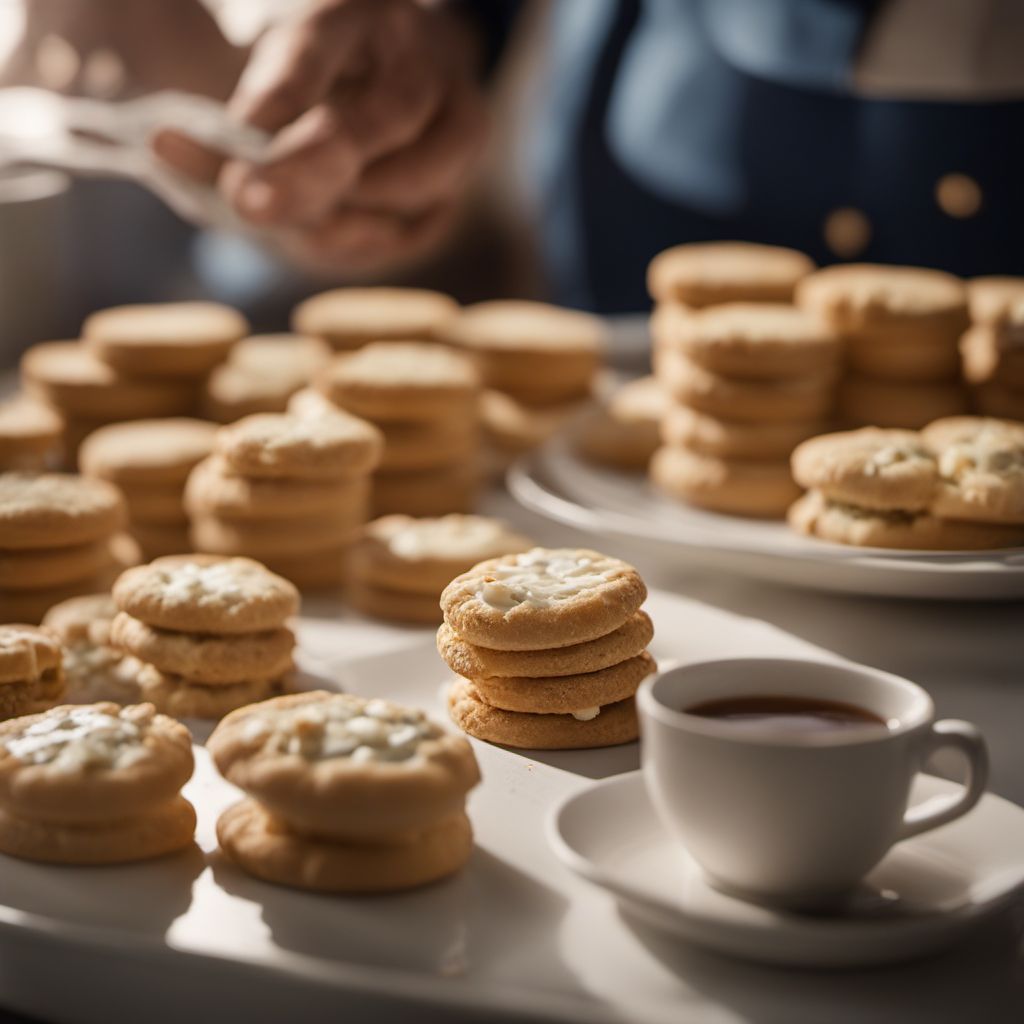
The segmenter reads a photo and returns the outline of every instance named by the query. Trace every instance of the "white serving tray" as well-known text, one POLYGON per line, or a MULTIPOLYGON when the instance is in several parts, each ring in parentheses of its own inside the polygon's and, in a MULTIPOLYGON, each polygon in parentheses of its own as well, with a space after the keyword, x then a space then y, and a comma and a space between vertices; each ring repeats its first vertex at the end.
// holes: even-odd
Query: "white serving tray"
POLYGON ((575 456, 569 438, 559 436, 539 451, 524 458, 508 471, 508 488, 520 504, 547 517, 597 535, 617 536, 651 549, 652 556, 670 564, 701 564, 756 578, 815 589, 873 596, 944 600, 1002 600, 1024 598, 1024 547, 987 552, 909 552, 845 546, 808 538, 791 530, 785 523, 722 515, 698 509, 659 494, 642 474, 629 474, 594 466, 575 456))
MULTIPOLYGON (((979 937, 980 945, 923 965, 877 973, 784 974, 704 954, 625 922, 611 899, 562 868, 545 839, 545 825, 555 803, 594 780, 633 769, 638 763, 636 744, 607 750, 526 755, 475 742, 484 780, 469 802, 478 846, 465 872, 450 881, 408 894, 340 899, 281 889, 247 877, 217 854, 214 818, 238 793, 215 774, 202 748, 197 748, 197 774, 186 791, 199 810, 198 850, 148 864, 104 869, 47 867, 0 857, 0 1005, 68 1024, 152 1024, 240 1020, 250 1024, 393 1020, 431 1021, 524 1019, 567 1022, 680 1021, 720 1024, 766 1019, 823 1024, 830 1021, 943 1021, 954 991, 1007 1000, 1020 962, 994 922, 979 937)), ((354 618, 327 602, 309 609, 298 630, 306 669, 356 693, 393 697, 443 715, 441 693, 448 672, 434 651, 431 631, 382 627, 354 618)), ((657 591, 647 604, 658 630, 652 650, 663 664, 726 655, 832 656, 773 627, 657 591)))

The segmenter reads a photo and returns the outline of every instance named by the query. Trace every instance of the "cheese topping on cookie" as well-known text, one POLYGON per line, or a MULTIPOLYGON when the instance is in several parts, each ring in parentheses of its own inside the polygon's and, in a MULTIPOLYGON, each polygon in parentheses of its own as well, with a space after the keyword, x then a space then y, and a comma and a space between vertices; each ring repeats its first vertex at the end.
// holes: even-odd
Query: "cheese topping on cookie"
POLYGON ((4 740, 3 745, 11 755, 24 762, 38 765, 47 764, 64 771, 75 771, 91 768, 115 769, 129 766, 147 755, 143 740, 154 715, 153 708, 147 704, 122 708, 116 715, 85 705, 51 711, 28 723, 26 727, 4 740))
POLYGON ((216 563, 209 565, 188 562, 161 571, 165 598, 173 602, 189 603, 194 601, 201 604, 205 601, 234 602, 244 599, 244 592, 234 568, 229 563, 216 563))
POLYGON ((506 611, 523 604, 539 608, 551 607, 558 602, 572 598, 587 590, 608 582, 612 565, 610 561, 578 556, 573 552, 537 548, 517 556, 514 563, 495 567, 482 582, 476 593, 483 602, 496 609, 506 611))
POLYGON ((420 711, 381 700, 366 700, 346 694, 338 694, 326 700, 281 710, 254 713, 246 728, 246 738, 251 741, 265 740, 264 749, 277 753, 297 754, 311 760, 348 758, 357 763, 409 761, 417 754, 422 743, 440 736, 443 731, 420 711))
POLYGON ((872 453, 865 465, 864 470, 867 475, 874 475, 883 471, 890 466, 914 460, 929 460, 933 457, 924 448, 909 446, 887 445, 872 453))
POLYGON ((410 559, 434 558, 443 559, 473 558, 477 561, 503 554, 519 540, 511 535, 500 521, 481 516, 450 514, 442 517, 414 520, 400 527, 388 540, 387 545, 391 552, 399 558, 410 559))

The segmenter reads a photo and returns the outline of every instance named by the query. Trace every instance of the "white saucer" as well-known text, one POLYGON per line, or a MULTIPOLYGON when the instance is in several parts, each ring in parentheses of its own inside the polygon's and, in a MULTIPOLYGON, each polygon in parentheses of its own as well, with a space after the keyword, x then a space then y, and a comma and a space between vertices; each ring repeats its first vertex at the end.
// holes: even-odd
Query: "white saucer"
MULTIPOLYGON (((549 837, 557 855, 573 872, 614 894, 622 906, 648 923, 696 945, 747 960, 806 967, 854 967, 904 960, 935 952, 1024 893, 1024 810, 1007 801, 989 794, 962 820, 897 845, 868 878, 863 893, 853 898, 849 911, 832 915, 806 915, 781 912, 730 897, 708 887, 694 861, 665 833, 650 804, 640 771, 598 782, 560 803, 550 821, 549 837)), ((914 783, 913 802, 960 788, 954 783, 921 774, 914 783)))

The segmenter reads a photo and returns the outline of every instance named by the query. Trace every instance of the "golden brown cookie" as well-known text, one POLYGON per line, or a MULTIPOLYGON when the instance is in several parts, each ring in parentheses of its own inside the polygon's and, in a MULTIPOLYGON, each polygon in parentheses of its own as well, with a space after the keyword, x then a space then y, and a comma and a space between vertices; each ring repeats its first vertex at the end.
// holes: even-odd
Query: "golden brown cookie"
POLYGON ((24 624, 0 625, 0 684, 37 681, 47 673, 59 672, 62 656, 62 649, 57 637, 52 631, 24 624))
POLYGON ((636 570, 626 563, 591 550, 535 548, 527 552, 486 560, 454 579, 442 592, 441 603, 445 619, 461 638, 479 646, 501 650, 516 651, 563 647, 590 641, 620 628, 640 607, 647 595, 646 587, 636 570))
POLYGON ((695 308, 729 302, 790 302, 797 283, 814 269, 814 264, 806 255, 791 249, 743 242, 710 242, 679 245, 659 253, 648 266, 647 279, 649 293, 658 301, 675 301, 695 308))
POLYGON ((20 591, 0 590, 0 622, 12 622, 39 623, 52 607, 71 598, 100 591, 109 588, 111 581, 111 571, 105 571, 94 577, 89 577, 64 585, 20 591))
POLYGON ((183 677, 162 672, 154 666, 141 663, 136 678, 141 699, 151 704, 161 713, 177 718, 193 718, 218 720, 234 710, 274 697, 286 689, 286 679, 248 681, 226 684, 207 684, 194 682, 183 677))
POLYGON ((832 542, 860 546, 914 550, 954 551, 963 550, 984 550, 1024 545, 1024 527, 941 519, 926 512, 878 511, 832 502, 819 492, 811 491, 796 502, 789 511, 789 524, 799 532, 832 542))
POLYGON ((680 447, 664 446, 655 453, 650 466, 651 479, 657 487, 674 497, 708 510, 734 515, 769 518, 782 518, 788 506, 800 495, 800 488, 793 480, 786 460, 768 461, 734 460, 699 454, 680 447))
POLYGON ((959 382, 933 382, 917 384, 898 381, 887 381, 849 374, 840 383, 837 399, 838 418, 851 425, 870 425, 886 428, 918 429, 935 419, 962 414, 968 411, 968 397, 965 388, 959 382))
POLYGON ((249 331, 248 323, 240 313, 220 304, 208 302, 179 302, 175 303, 123 306, 102 310, 87 317, 82 328, 83 344, 103 362, 126 375, 145 377, 201 377, 226 358, 232 346, 249 331))
POLYGON ((49 467, 55 461, 60 449, 65 424, 59 413, 43 403, 23 393, 0 402, 0 471, 20 470, 39 471, 49 467))
POLYGON ((455 416, 408 422, 397 421, 381 424, 384 445, 379 467, 382 472, 391 473, 425 471, 458 463, 474 461, 479 450, 480 432, 476 418, 463 412, 455 416))
POLYGON ((630 381, 616 390, 603 406, 581 417, 575 428, 575 444, 585 458, 597 463, 623 469, 644 469, 660 443, 661 421, 675 404, 656 376, 649 376, 630 381))
POLYGON ((922 382, 955 380, 960 374, 959 334, 955 331, 935 331, 928 325, 921 327, 912 322, 908 324, 883 322, 863 329, 846 340, 847 365, 858 373, 870 377, 895 381, 922 382))
MULTIPOLYGON (((594 717, 578 718, 571 714, 533 714, 496 708, 484 702, 472 683, 458 676, 449 688, 448 707, 453 721, 466 733, 478 739, 510 747, 529 749, 578 749, 611 746, 635 741, 639 735, 634 699, 630 698, 602 707, 594 717)), ((589 716, 596 708, 583 708, 577 713, 589 716)))
POLYGON ((466 357, 442 345, 419 342, 396 342, 374 342, 355 352, 337 356, 318 378, 317 387, 338 406, 356 415, 378 422, 441 418, 462 413, 469 415, 475 406, 479 387, 479 379, 471 361, 466 357))
POLYGON ((347 558, 351 545, 347 544, 321 549, 316 549, 300 555, 278 556, 269 556, 263 561, 267 568, 291 582, 300 590, 323 590, 338 588, 345 581, 347 558))
POLYGON ((296 832, 347 842, 387 842, 421 830, 462 811, 466 795, 479 781, 479 770, 470 745, 463 737, 447 732, 419 711, 386 701, 324 691, 314 691, 281 697, 231 713, 215 730, 207 744, 218 770, 296 832))
POLYGON ((918 511, 926 509, 934 498, 938 484, 938 470, 935 458, 920 435, 912 431, 866 427, 856 430, 827 434, 805 441, 793 453, 791 463, 793 474, 798 483, 805 488, 818 490, 834 501, 875 509, 918 511))
POLYGON ((195 465, 212 451, 216 427, 204 421, 187 418, 130 421, 101 427, 84 441, 79 452, 79 463, 82 473, 126 486, 181 485, 195 465))
POLYGON ((172 799, 193 774, 193 760, 190 731, 180 723, 156 713, 151 705, 141 704, 123 708, 110 702, 87 705, 64 705, 39 714, 0 723, 0 805, 7 813, 40 822, 75 825, 112 822, 142 814, 156 804, 172 799))
POLYGON ((467 513, 473 510, 479 495, 481 480, 479 467, 472 463, 463 462, 454 465, 425 471, 393 473, 378 472, 373 479, 371 510, 374 518, 395 513, 419 517, 439 516, 454 513, 467 513))
POLYGON ((529 678, 567 676, 596 672, 641 655, 654 636, 653 624, 646 612, 638 611, 616 630, 596 639, 572 646, 532 651, 500 651, 465 642, 446 622, 441 625, 437 634, 437 647, 442 658, 456 674, 472 679, 483 677, 516 677, 529 678))
POLYGON ((667 412, 661 424, 662 439, 668 446, 685 448, 698 454, 728 459, 751 460, 776 460, 786 458, 799 443, 807 439, 828 432, 828 424, 821 420, 801 420, 760 423, 724 419, 698 412, 682 405, 673 404, 667 412))
POLYGON ((137 542, 141 556, 140 561, 151 561, 157 558, 187 553, 193 549, 187 523, 152 523, 135 520, 131 525, 132 537, 137 542))
POLYGON ((580 406, 576 401, 541 407, 528 406, 509 395, 493 389, 485 389, 480 396, 480 420, 484 438, 492 446, 500 452, 514 455, 537 447, 553 436, 580 406))
POLYGON ((101 572, 114 564, 110 541, 106 539, 83 544, 58 547, 14 550, 0 549, 0 590, 21 591, 65 586, 83 579, 94 578, 101 572))
POLYGON ((244 800, 223 811, 217 822, 217 838, 224 853, 246 872, 269 883, 327 893, 384 893, 409 889, 435 882, 458 871, 469 859, 473 846, 472 829, 465 813, 456 813, 405 838, 402 843, 344 844, 296 835, 253 800, 244 800))
POLYGON ((130 524, 143 524, 185 527, 189 519, 184 509, 182 484, 123 484, 117 484, 125 500, 130 524))
POLYGON ((125 514, 124 503, 119 491, 107 482, 66 474, 40 474, 0 473, 0 548, 18 550, 84 544, 110 537, 123 523, 125 514))
POLYGON ((293 519, 283 523, 279 520, 224 520, 214 517, 196 517, 192 519, 190 534, 195 550, 223 555, 243 554, 252 558, 288 558, 307 555, 312 552, 337 549, 355 541, 360 533, 364 519, 362 509, 357 507, 329 516, 293 519))
POLYGON ((300 303, 293 312, 292 325, 296 331, 321 338, 337 349, 354 349, 374 341, 405 340, 433 341, 439 338, 449 323, 458 313, 459 306, 452 298, 441 293, 424 289, 381 287, 351 287, 332 290, 315 295, 300 303))
POLYGON ((159 558, 149 564, 126 570, 114 584, 113 597, 120 610, 154 627, 185 632, 225 634, 256 633, 276 629, 298 611, 299 597, 294 586, 249 558, 221 558, 213 555, 191 554, 159 558))
POLYGON ((169 378, 128 378, 122 376, 87 350, 83 343, 72 341, 54 341, 35 345, 26 351, 21 360, 21 378, 26 391, 71 416, 105 422, 116 420, 188 415, 196 401, 194 381, 169 378))

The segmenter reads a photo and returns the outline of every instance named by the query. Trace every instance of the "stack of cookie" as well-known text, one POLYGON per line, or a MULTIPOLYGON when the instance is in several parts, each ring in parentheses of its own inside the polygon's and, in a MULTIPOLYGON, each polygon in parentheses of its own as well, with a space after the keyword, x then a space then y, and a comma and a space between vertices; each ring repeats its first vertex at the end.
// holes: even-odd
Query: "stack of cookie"
POLYGON ((195 810, 179 793, 194 771, 191 737, 185 725, 158 714, 147 704, 122 708, 110 702, 87 705, 65 706, 0 725, 0 852, 24 859, 56 864, 99 865, 133 862, 161 856, 192 845, 196 823, 195 810))
POLYGON ((292 584, 250 559, 196 554, 164 557, 124 572, 114 584, 113 597, 119 611, 110 626, 110 644, 141 662, 137 679, 141 698, 152 703, 158 710, 176 717, 219 718, 234 709, 280 692, 293 666, 294 637, 285 622, 299 610, 298 593, 292 584))
POLYGON ((64 474, 40 474, 0 473, 0 620, 38 623, 50 607, 70 597, 106 589, 120 567, 116 540, 125 518, 124 501, 119 491, 108 482, 64 474))
POLYGON ((457 725, 475 738, 513 747, 541 749, 563 749, 610 746, 635 740, 638 729, 633 697, 641 681, 657 669, 646 648, 654 633, 650 618, 640 610, 647 591, 635 568, 592 550, 538 549, 485 561, 452 581, 441 596, 444 619, 436 640, 443 659, 457 674, 448 696, 450 714, 457 725))
POLYGON ((441 345, 421 342, 374 342, 352 353, 337 356, 319 377, 316 386, 335 405, 378 426, 384 437, 383 455, 373 481, 372 508, 375 516, 397 513, 424 516, 470 511, 476 500, 480 480, 478 411, 479 381, 471 361, 441 345))
POLYGON ((934 422, 919 432, 871 427, 814 438, 799 446, 793 455, 793 476, 810 491, 793 505, 789 517, 792 527, 805 534, 839 543, 864 546, 926 550, 976 550, 1024 544, 1024 424, 956 416, 934 422))
POLYGON ((63 652, 59 639, 49 630, 17 624, 0 626, 0 719, 5 720, 46 710, 63 700, 66 686, 63 668, 63 652))
POLYGON ((315 891, 357 893, 400 891, 436 881, 459 870, 470 857, 473 845, 472 828, 465 812, 466 795, 481 779, 473 752, 466 739, 448 733, 417 710, 385 701, 322 691, 280 697, 230 714, 215 730, 206 745, 221 773, 248 796, 222 813, 216 825, 222 851, 244 871, 271 883, 315 891))
POLYGON ((330 290, 313 296, 298 305, 292 314, 292 328, 299 333, 321 339, 336 350, 349 351, 375 341, 434 341, 440 339, 460 308, 454 299, 441 293, 424 289, 384 287, 349 287, 330 290))
POLYGON ((184 506, 184 487, 189 474, 195 465, 211 453, 216 428, 207 422, 184 418, 132 421, 102 427, 88 436, 81 446, 79 458, 82 474, 114 483, 124 495, 128 513, 128 530, 139 545, 142 560, 148 561, 160 556, 191 551, 188 522, 184 506))
POLYGON ((416 518, 394 513, 367 524, 361 539, 350 554, 348 598, 354 607, 371 616, 391 621, 435 625, 441 622, 440 595, 450 581, 482 560, 529 549, 533 545, 526 538, 512 531, 502 521, 483 516, 452 514, 437 518, 416 518))
POLYGON ((60 461, 64 428, 63 418, 53 409, 26 395, 20 394, 0 402, 0 471, 40 471, 57 467, 60 461))
POLYGON ((850 264, 828 267, 805 278, 796 292, 799 306, 823 318, 844 340, 849 371, 839 387, 839 416, 851 426, 864 425, 916 429, 937 418, 967 412, 967 396, 961 377, 959 342, 968 322, 966 289, 959 279, 938 271, 919 268, 850 264))
POLYGON ((215 441, 215 455, 199 464, 188 480, 185 501, 191 520, 191 537, 196 550, 225 555, 249 555, 304 589, 334 587, 342 581, 345 555, 366 521, 370 474, 379 460, 382 442, 378 431, 366 422, 340 412, 328 416, 306 419, 288 414, 258 414, 219 429, 215 441))
POLYGON ((227 361, 213 370, 205 384, 202 403, 203 414, 214 421, 229 423, 246 416, 262 412, 285 412, 290 396, 308 384, 330 360, 332 350, 318 338, 290 334, 254 335, 242 340, 233 347, 227 361))
POLYGON ((647 376, 625 383, 588 416, 580 420, 576 435, 576 446, 585 459, 617 469, 641 471, 646 470, 651 459, 661 442, 661 423, 675 403, 656 376, 647 376))
POLYGON ((606 338, 601 320, 589 314, 536 302, 512 300, 482 302, 464 309, 449 325, 444 339, 474 359, 488 400, 482 406, 484 432, 494 458, 505 451, 513 454, 533 446, 535 433, 542 442, 561 424, 577 403, 591 396, 602 361, 606 338))
POLYGON ((660 303, 650 324, 655 343, 654 361, 658 378, 673 400, 661 424, 664 443, 651 460, 651 477, 661 489, 694 505, 721 513, 780 518, 800 492, 791 475, 787 458, 797 443, 824 431, 833 410, 835 386, 840 370, 842 352, 840 338, 818 319, 784 303, 731 302, 690 311, 677 303, 660 303))
POLYGON ((975 408, 985 415, 1024 421, 1024 278, 1004 277, 983 277, 968 282, 970 314, 973 326, 965 333, 961 341, 964 377, 972 389, 975 408))

